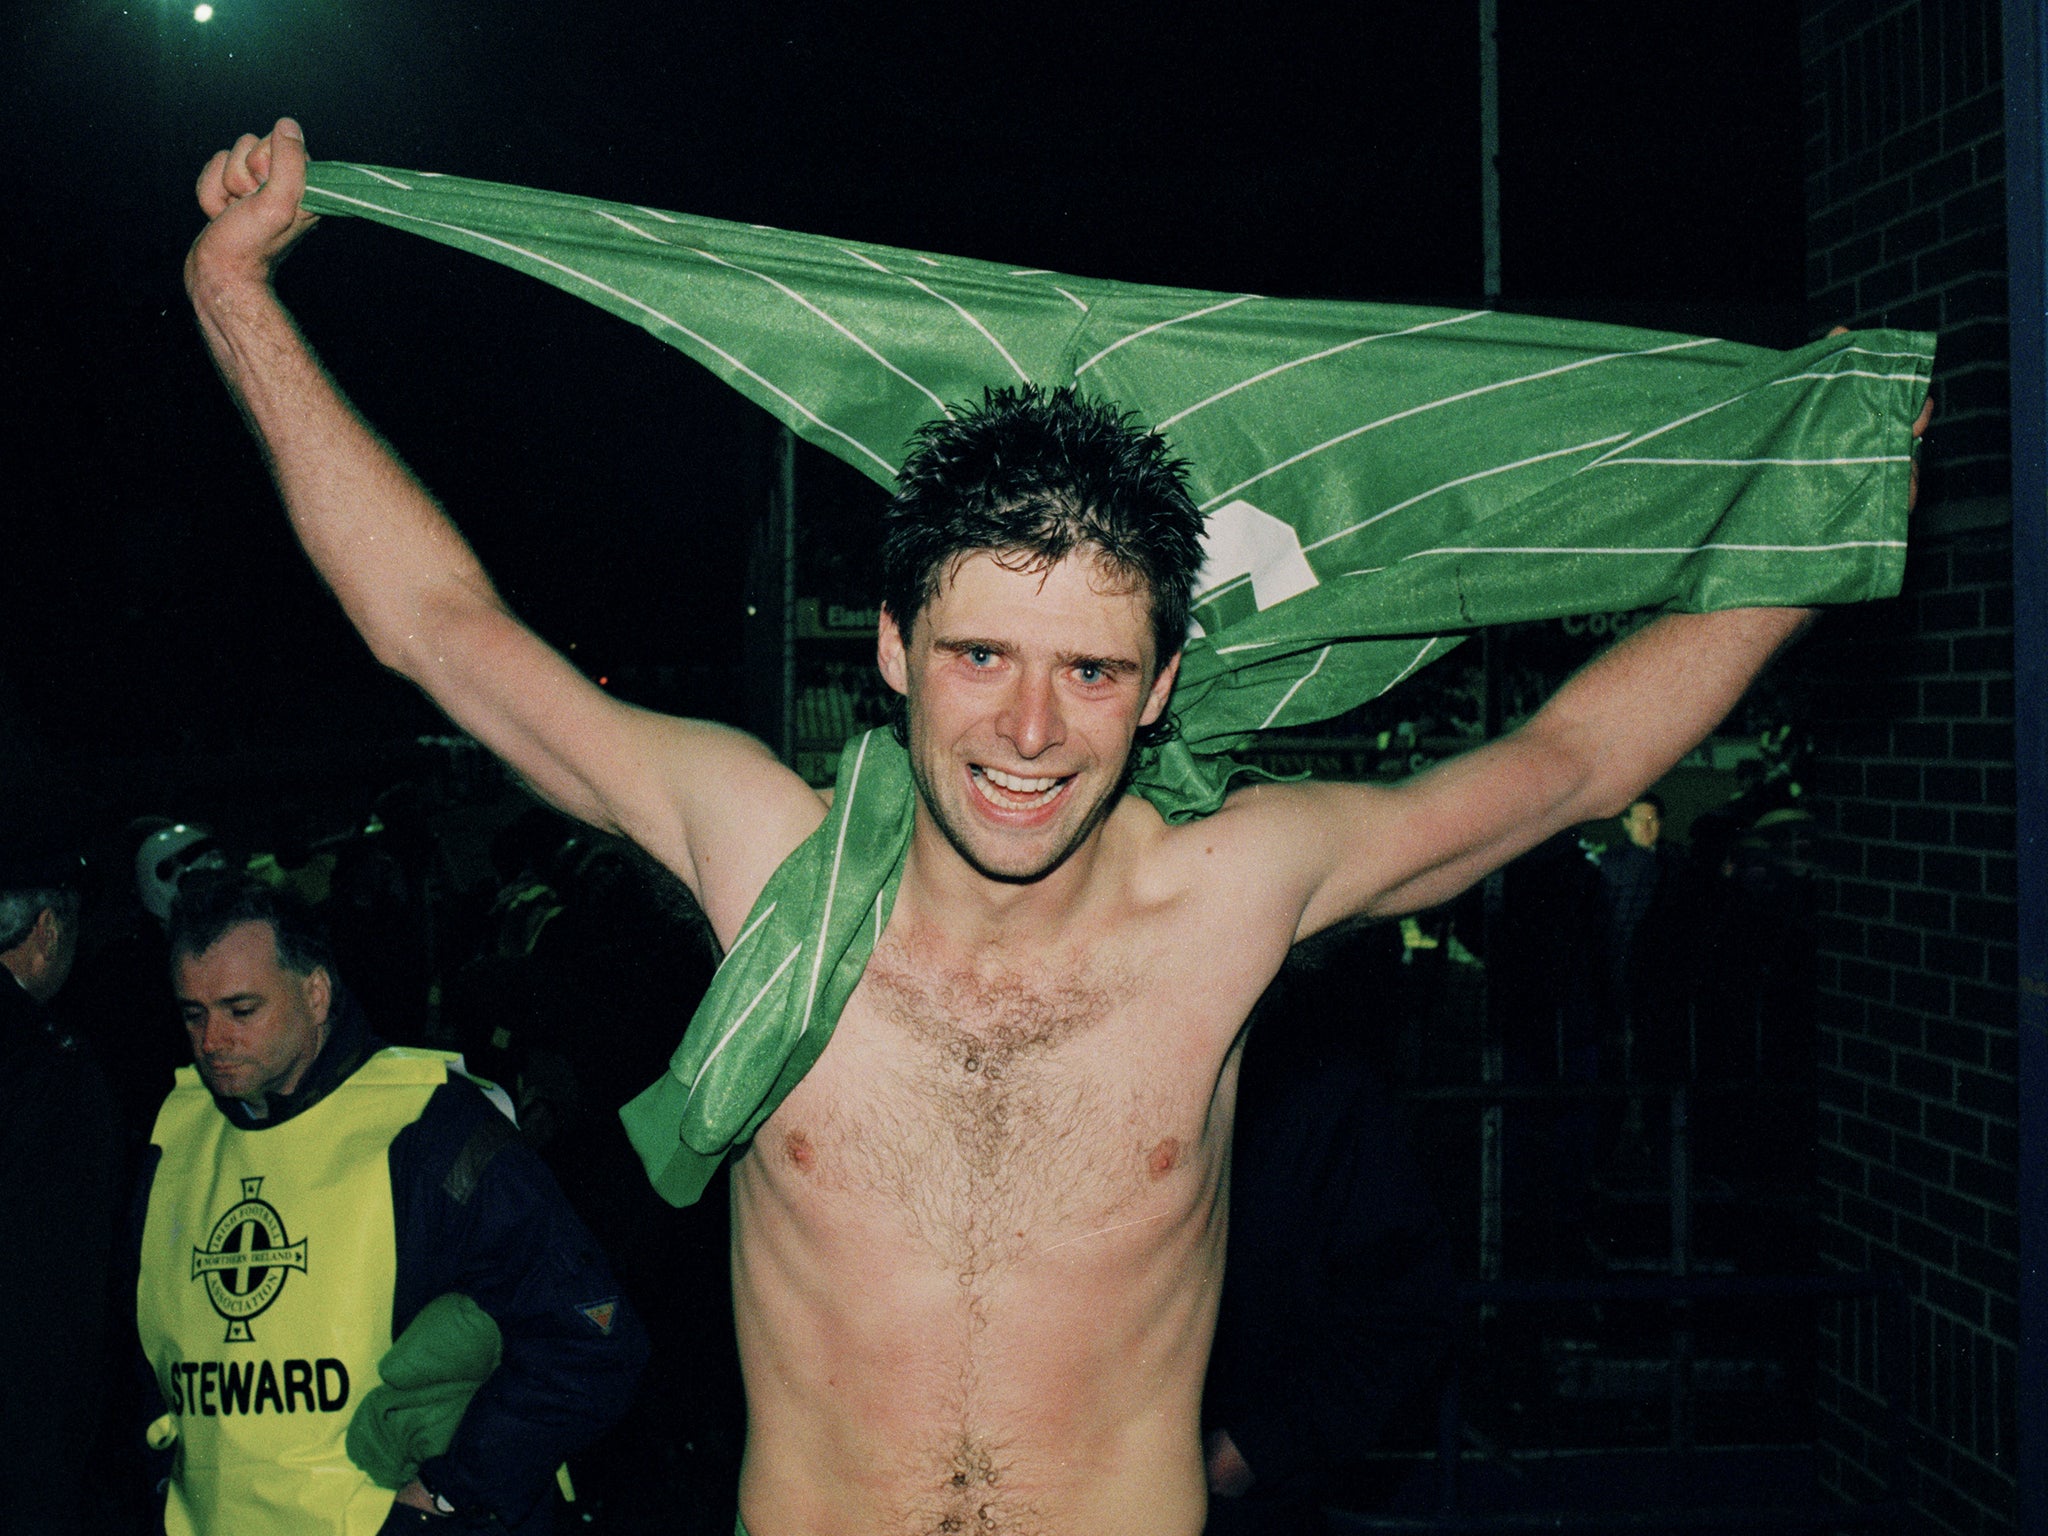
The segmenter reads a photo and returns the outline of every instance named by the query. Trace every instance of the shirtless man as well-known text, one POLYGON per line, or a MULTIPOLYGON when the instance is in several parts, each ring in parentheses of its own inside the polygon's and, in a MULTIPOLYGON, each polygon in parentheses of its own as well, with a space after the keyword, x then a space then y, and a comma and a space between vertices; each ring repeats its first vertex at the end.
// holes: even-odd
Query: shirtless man
MULTIPOLYGON (((919 795, 912 845, 888 928, 823 1055, 732 1166, 735 1302, 750 1414, 739 1506, 754 1536, 1193 1536, 1204 1526, 1205 1480, 1197 1412, 1224 1258, 1230 1136, 1241 1026, 1291 944, 1339 921, 1429 908, 1564 827, 1618 813, 1716 724, 1805 616, 1772 609, 1662 618, 1585 668, 1523 729, 1395 788, 1301 783, 1244 789, 1214 816, 1175 828, 1122 787, 1135 736, 1167 709, 1200 520, 1149 438, 1125 433, 1138 531, 1119 560, 1036 536, 1063 521, 1039 504, 906 536, 879 633, 879 666, 903 700, 919 795)), ((772 871, 825 817, 822 799, 756 741, 724 727, 631 709, 595 687, 509 613, 455 527, 326 378, 271 289, 273 267, 313 220, 300 209, 306 147, 289 121, 214 157, 198 186, 210 222, 188 256, 186 282, 216 363, 261 440, 297 535, 380 661, 412 680, 560 809, 636 841, 685 880, 729 947, 772 871)), ((1101 414, 1037 402, 1100 438, 1101 414)), ((948 436, 1001 430, 971 413, 948 436)))

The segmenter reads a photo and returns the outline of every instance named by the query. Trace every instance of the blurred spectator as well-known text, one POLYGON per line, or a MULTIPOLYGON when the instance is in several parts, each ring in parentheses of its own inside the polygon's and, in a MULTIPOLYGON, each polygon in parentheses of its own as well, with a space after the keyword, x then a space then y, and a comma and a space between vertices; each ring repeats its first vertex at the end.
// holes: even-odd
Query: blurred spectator
MULTIPOLYGON (((113 1092, 127 1154, 124 1185, 133 1180, 157 1110, 177 1068, 189 1061, 189 1053, 164 987, 169 955, 161 916, 144 904, 145 885, 153 902, 158 894, 153 872, 156 861, 142 857, 158 833, 175 825, 161 818, 147 818, 94 840, 92 852, 95 875, 85 896, 80 963, 64 997, 66 1023, 85 1039, 113 1092), (153 870, 149 882, 130 877, 145 862, 153 870)), ((226 860, 203 830, 202 867, 220 867, 226 860)))
MULTIPOLYGON (((588 1018, 588 1007, 569 990, 553 953, 536 954, 541 936, 563 910, 563 900, 549 876, 572 836, 570 822, 551 811, 534 806, 501 829, 491 842, 491 861, 499 881, 485 914, 477 951, 455 966, 443 990, 442 1021, 445 1038, 462 1054, 470 1069, 507 1087, 519 1101, 521 1069, 531 1051, 565 1015, 574 1023, 588 1018)), ((531 1145, 542 1146, 553 1136, 560 1097, 553 1108, 521 1102, 522 1133, 531 1145)))
POLYGON ((161 924, 168 924, 180 880, 193 869, 221 870, 229 866, 227 855, 210 829, 195 824, 171 823, 147 832, 137 848, 135 858, 136 891, 144 908, 161 924))
POLYGON ((1657 795, 1645 794, 1630 805, 1622 819, 1624 841, 1599 855, 1600 908, 1606 1008, 1611 1036, 1620 1042, 1623 1075, 1668 1081, 1689 1078, 1693 1073, 1692 1004, 1699 977, 1701 942, 1707 923, 1703 893, 1690 861, 1663 841, 1664 805, 1657 795))
POLYGON ((106 1300, 119 1185, 120 1147, 113 1102, 102 1076, 75 1039, 60 1030, 46 1010, 71 973, 79 936, 81 860, 66 848, 33 849, 21 838, 0 847, 0 1140, 0 1290, 21 1310, 14 1324, 0 1331, 0 1463, 0 1532, 8 1536, 66 1536, 81 1531, 91 1451, 104 1409, 106 1300))
POLYGON ((387 1038, 398 1044, 425 1045, 429 1038, 432 961, 429 918, 416 898, 417 892, 390 838, 381 832, 353 835, 338 842, 327 897, 318 908, 332 935, 336 955, 364 1007, 387 1038))

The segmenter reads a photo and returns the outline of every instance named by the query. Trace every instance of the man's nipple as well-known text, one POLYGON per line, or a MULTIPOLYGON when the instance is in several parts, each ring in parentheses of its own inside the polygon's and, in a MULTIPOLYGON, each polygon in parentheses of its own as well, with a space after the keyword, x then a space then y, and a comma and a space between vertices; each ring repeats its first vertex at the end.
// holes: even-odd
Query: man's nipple
POLYGON ((784 1137, 784 1151, 789 1163, 800 1172, 807 1173, 813 1170, 816 1159, 816 1151, 807 1133, 801 1130, 789 1130, 784 1137))
POLYGON ((1149 1153, 1146 1160, 1149 1173, 1153 1179, 1163 1178, 1179 1164, 1181 1152, 1181 1143, 1176 1137, 1168 1136, 1160 1141, 1149 1153))

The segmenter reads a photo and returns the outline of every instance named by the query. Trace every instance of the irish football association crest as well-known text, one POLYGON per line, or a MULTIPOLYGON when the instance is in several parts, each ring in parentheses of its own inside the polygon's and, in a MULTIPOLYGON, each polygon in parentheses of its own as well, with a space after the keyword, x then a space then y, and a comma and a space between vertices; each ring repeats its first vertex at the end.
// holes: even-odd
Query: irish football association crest
POLYGON ((289 1270, 306 1273, 307 1241, 291 1242, 276 1208, 260 1198, 261 1176, 241 1180, 243 1199, 222 1215, 212 1228, 204 1248, 194 1248, 192 1279, 203 1279, 211 1306, 227 1322, 226 1343, 252 1342, 251 1322, 274 1302, 284 1286, 289 1270))

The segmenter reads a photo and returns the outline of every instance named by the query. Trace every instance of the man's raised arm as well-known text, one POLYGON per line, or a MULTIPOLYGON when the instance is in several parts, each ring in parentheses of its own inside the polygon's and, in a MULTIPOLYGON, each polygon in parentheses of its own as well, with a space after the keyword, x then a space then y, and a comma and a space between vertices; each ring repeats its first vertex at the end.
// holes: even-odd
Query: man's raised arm
POLYGON ((302 208, 307 156, 298 126, 284 118, 266 138, 245 135, 201 172, 197 196, 210 222, 187 255, 185 282, 215 364, 260 442, 298 538, 379 661, 418 684, 444 710, 565 812, 632 838, 684 879, 698 895, 722 941, 729 942, 774 866, 823 818, 819 799, 756 741, 719 726, 661 716, 622 704, 594 686, 509 612, 466 542, 426 490, 340 393, 275 295, 271 275, 315 219, 302 208))
POLYGON ((1758 673, 1809 621, 1808 610, 1768 608, 1664 616, 1636 631, 1580 670, 1522 728, 1389 789, 1334 785, 1317 791, 1314 817, 1331 846, 1301 925, 1303 935, 1354 914, 1394 915, 1438 905, 1555 833, 1581 823, 1618 814, 1711 732, 1738 702, 1758 673))
MULTIPOLYGON (((1391 916, 1439 905, 1549 837, 1579 823, 1619 814, 1716 728, 1771 659, 1808 624, 1810 609, 1755 608, 1696 614, 1665 614, 1587 664, 1520 729, 1391 789, 1352 785, 1275 786, 1263 793, 1270 838, 1305 899, 1297 939, 1355 915, 1391 916)), ((1917 444, 1933 418, 1931 395, 1912 424, 1917 447, 1907 486, 1908 512, 1918 496, 1917 444)))

